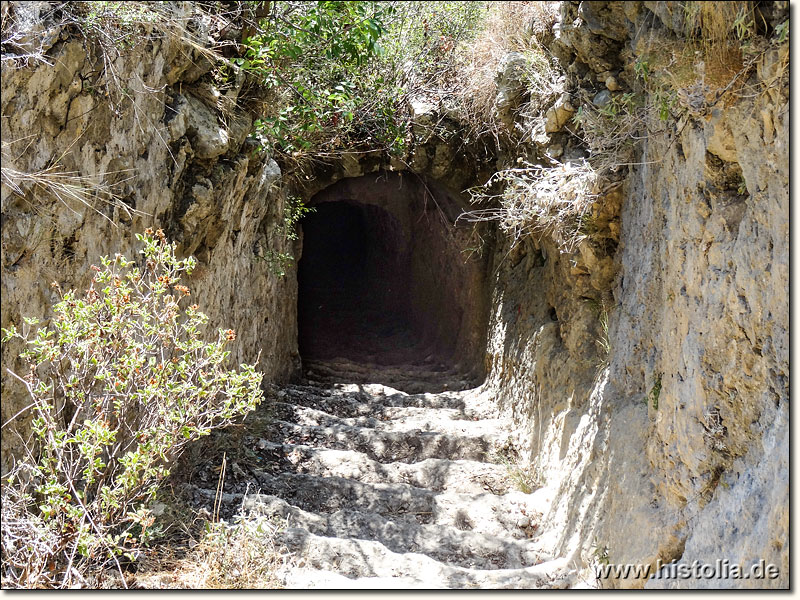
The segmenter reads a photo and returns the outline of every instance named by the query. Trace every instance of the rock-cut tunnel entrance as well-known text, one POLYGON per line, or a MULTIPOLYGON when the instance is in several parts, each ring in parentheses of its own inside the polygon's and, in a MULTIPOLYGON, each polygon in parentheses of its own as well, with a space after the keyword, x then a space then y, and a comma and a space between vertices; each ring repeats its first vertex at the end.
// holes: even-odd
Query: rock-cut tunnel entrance
POLYGON ((486 320, 486 296, 484 292, 484 264, 466 251, 472 239, 472 228, 453 225, 462 208, 459 200, 440 187, 413 174, 383 173, 341 180, 313 196, 309 203, 315 210, 302 220, 303 248, 298 268, 298 332, 302 362, 337 361, 381 367, 402 367, 461 376, 472 385, 482 378, 486 320))

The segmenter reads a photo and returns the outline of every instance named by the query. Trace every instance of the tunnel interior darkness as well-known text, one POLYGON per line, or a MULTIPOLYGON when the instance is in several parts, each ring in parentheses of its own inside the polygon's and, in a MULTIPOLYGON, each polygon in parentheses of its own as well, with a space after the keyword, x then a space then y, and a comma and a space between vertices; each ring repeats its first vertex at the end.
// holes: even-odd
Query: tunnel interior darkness
POLYGON ((407 253, 392 244, 394 231, 389 213, 379 208, 347 202, 330 202, 316 206, 316 211, 304 219, 304 250, 299 266, 299 339, 301 356, 327 359, 339 357, 388 364, 406 362, 413 356, 414 340, 407 294, 407 253))
MULTIPOLYGON (((485 327, 482 265, 463 260, 465 240, 441 206, 454 202, 443 191, 435 198, 425 196, 432 194, 431 185, 397 173, 346 179, 318 193, 309 203, 315 210, 302 220, 302 253, 298 266, 298 328, 300 356, 304 361, 345 359, 356 363, 380 365, 418 365, 427 369, 461 373, 474 379, 482 377, 482 345, 485 327)), ((461 209, 450 205, 449 212, 457 214, 461 209)))

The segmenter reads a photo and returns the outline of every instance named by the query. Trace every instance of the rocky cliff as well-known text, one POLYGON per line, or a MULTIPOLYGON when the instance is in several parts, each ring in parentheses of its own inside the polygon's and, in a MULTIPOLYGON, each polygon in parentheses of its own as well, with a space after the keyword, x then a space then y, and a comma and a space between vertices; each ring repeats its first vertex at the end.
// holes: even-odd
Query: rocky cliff
MULTIPOLYGON (((197 302, 211 317, 210 327, 233 327, 238 333, 234 362, 253 362, 261 352, 260 367, 270 379, 286 379, 299 365, 296 349, 296 279, 291 268, 282 277, 270 257, 293 250, 283 234, 285 193, 277 163, 245 143, 253 118, 243 106, 241 79, 222 86, 215 80, 208 54, 214 23, 195 14, 188 3, 173 5, 174 30, 144 32, 145 41, 128 50, 113 43, 110 48, 97 45, 96 36, 77 31, 46 2, 3 3, 6 31, 25 33, 13 54, 3 54, 2 88, 3 185, 2 190, 2 326, 22 325, 22 316, 47 317, 49 307, 59 299, 53 281, 63 289, 84 289, 91 277, 89 267, 105 254, 136 255, 134 232, 161 227, 179 246, 180 255, 196 255, 199 265, 188 283, 197 302), (26 51, 38 51, 41 61, 25 57, 26 51)), ((2 417, 4 423, 27 404, 24 393, 4 371, 2 417)), ((14 369, 18 345, 3 344, 3 368, 14 369)), ((4 462, 19 445, 14 435, 2 435, 4 462)))
MULTIPOLYGON (((788 98, 785 78, 788 47, 765 49, 738 73, 744 93, 701 98, 695 107, 661 118, 646 115, 633 162, 614 175, 612 190, 599 193, 592 209, 597 226, 572 253, 562 251, 547 237, 498 250, 488 350, 490 369, 488 391, 518 426, 518 444, 526 451, 545 503, 553 541, 582 565, 595 562, 657 564, 657 560, 750 565, 763 559, 780 567, 779 579, 743 582, 754 587, 788 585, 788 342, 789 228, 788 98), (613 279, 606 278, 608 264, 603 248, 613 260, 613 279)), ((568 74, 573 96, 602 104, 602 96, 653 93, 636 85, 635 68, 666 39, 675 40, 681 28, 679 3, 582 3, 561 3, 560 29, 553 44, 568 74)), ((741 586, 743 581, 651 580, 646 586, 741 586)), ((646 583, 633 577, 606 585, 640 586, 646 583)), ((563 144, 557 131, 542 146, 563 144)))

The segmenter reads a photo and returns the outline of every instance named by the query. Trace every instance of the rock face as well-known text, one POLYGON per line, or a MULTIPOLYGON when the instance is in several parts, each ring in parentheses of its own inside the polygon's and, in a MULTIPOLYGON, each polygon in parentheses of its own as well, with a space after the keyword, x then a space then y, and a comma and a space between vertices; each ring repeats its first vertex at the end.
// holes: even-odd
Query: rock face
MULTIPOLYGON (((655 262, 622 256, 622 270, 633 274, 635 292, 622 285, 617 347, 628 360, 612 372, 622 394, 629 394, 644 382, 660 376, 663 385, 657 410, 649 409, 654 434, 647 448, 648 460, 669 476, 656 483, 656 494, 668 499, 697 498, 697 522, 688 526, 676 521, 676 529, 687 537, 682 561, 728 557, 735 563, 749 564, 762 558, 780 567, 782 577, 773 584, 788 585, 788 373, 788 284, 788 220, 789 194, 787 97, 779 95, 712 110, 699 127, 689 124, 677 138, 676 147, 666 148, 654 139, 648 146, 648 156, 663 156, 664 164, 654 172, 644 169, 634 181, 632 193, 646 201, 628 204, 623 214, 625 246, 643 249, 655 262), (658 307, 657 319, 645 319, 640 306, 658 307), (648 208, 647 198, 660 199, 648 208), (634 322, 640 339, 633 337, 634 322)), ((777 55, 763 57, 766 71, 777 55)))
MULTIPOLYGON (((2 64, 3 164, 2 209, 2 326, 20 325, 23 316, 45 317, 57 297, 50 283, 56 280, 63 289, 84 289, 90 278, 88 267, 102 256, 119 252, 132 258, 136 254, 134 232, 161 227, 179 244, 180 255, 196 255, 199 265, 188 284, 198 304, 211 316, 211 332, 218 326, 233 327, 238 333, 233 362, 253 362, 261 351, 260 367, 270 379, 285 379, 297 368, 295 276, 275 276, 265 258, 266 251, 291 252, 281 234, 285 197, 277 164, 266 155, 254 155, 243 143, 253 118, 241 111, 224 115, 207 99, 214 96, 213 82, 202 60, 178 38, 164 37, 151 48, 120 54, 113 67, 126 75, 131 92, 117 100, 104 96, 97 82, 96 63, 102 58, 86 51, 81 40, 67 36, 54 44, 47 55, 54 66, 39 62, 28 66, 5 57, 2 64), (85 189, 80 197, 51 184, 58 181, 85 189), (29 183, 24 174, 40 173, 36 183, 29 183)), ((2 419, 4 423, 27 404, 23 392, 4 370, 14 368, 18 345, 3 344, 2 419)), ((24 24, 27 12, 44 3, 9 3, 8 9, 24 24)), ((3 465, 18 448, 15 435, 2 435, 3 465)))
MULTIPOLYGON (((609 578, 603 585, 629 587, 788 587, 788 223, 788 88, 777 76, 788 58, 782 49, 767 49, 747 73, 748 83, 765 93, 711 103, 700 94, 698 103, 684 102, 684 115, 642 141, 640 159, 617 184, 616 203, 600 198, 597 204, 616 221, 609 263, 589 237, 575 254, 560 253, 549 239, 531 240, 512 249, 502 246, 496 255, 497 280, 488 337, 489 377, 486 390, 517 425, 517 440, 552 491, 554 500, 546 518, 563 552, 586 565, 602 561, 656 565, 658 560, 714 564, 718 558, 748 568, 762 559, 780 569, 778 578, 757 580, 609 578)), ((561 57, 589 101, 630 79, 624 72, 636 58, 629 35, 647 39, 650 3, 629 3, 623 16, 618 2, 562 3, 561 35, 555 40, 561 57), (609 71, 621 73, 608 87, 609 71)))
POLYGON ((513 112, 520 104, 525 91, 524 80, 524 71, 527 65, 527 59, 519 52, 512 52, 505 57, 499 66, 496 84, 497 92, 497 97, 495 102, 496 112, 500 121, 504 123, 508 129, 513 129, 513 112))

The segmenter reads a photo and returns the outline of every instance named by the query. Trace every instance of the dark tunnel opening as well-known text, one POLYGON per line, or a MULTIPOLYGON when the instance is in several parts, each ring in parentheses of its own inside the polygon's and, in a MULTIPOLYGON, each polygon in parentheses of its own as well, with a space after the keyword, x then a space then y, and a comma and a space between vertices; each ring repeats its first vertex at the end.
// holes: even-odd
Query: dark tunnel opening
POLYGON ((344 358, 386 365, 411 362, 415 354, 415 335, 409 322, 410 312, 407 295, 408 258, 391 216, 384 209, 345 202, 329 202, 317 206, 315 212, 303 219, 304 249, 299 265, 299 342, 301 356, 316 359, 344 358))
POLYGON ((465 233, 453 225, 454 218, 441 210, 449 198, 442 192, 437 200, 428 196, 432 187, 395 173, 342 180, 319 193, 309 203, 315 210, 302 220, 303 248, 298 267, 298 337, 300 354, 304 364, 322 361, 339 361, 384 367, 411 366, 428 373, 457 374, 473 384, 484 376, 482 356, 485 332, 484 266, 464 259, 465 233))

